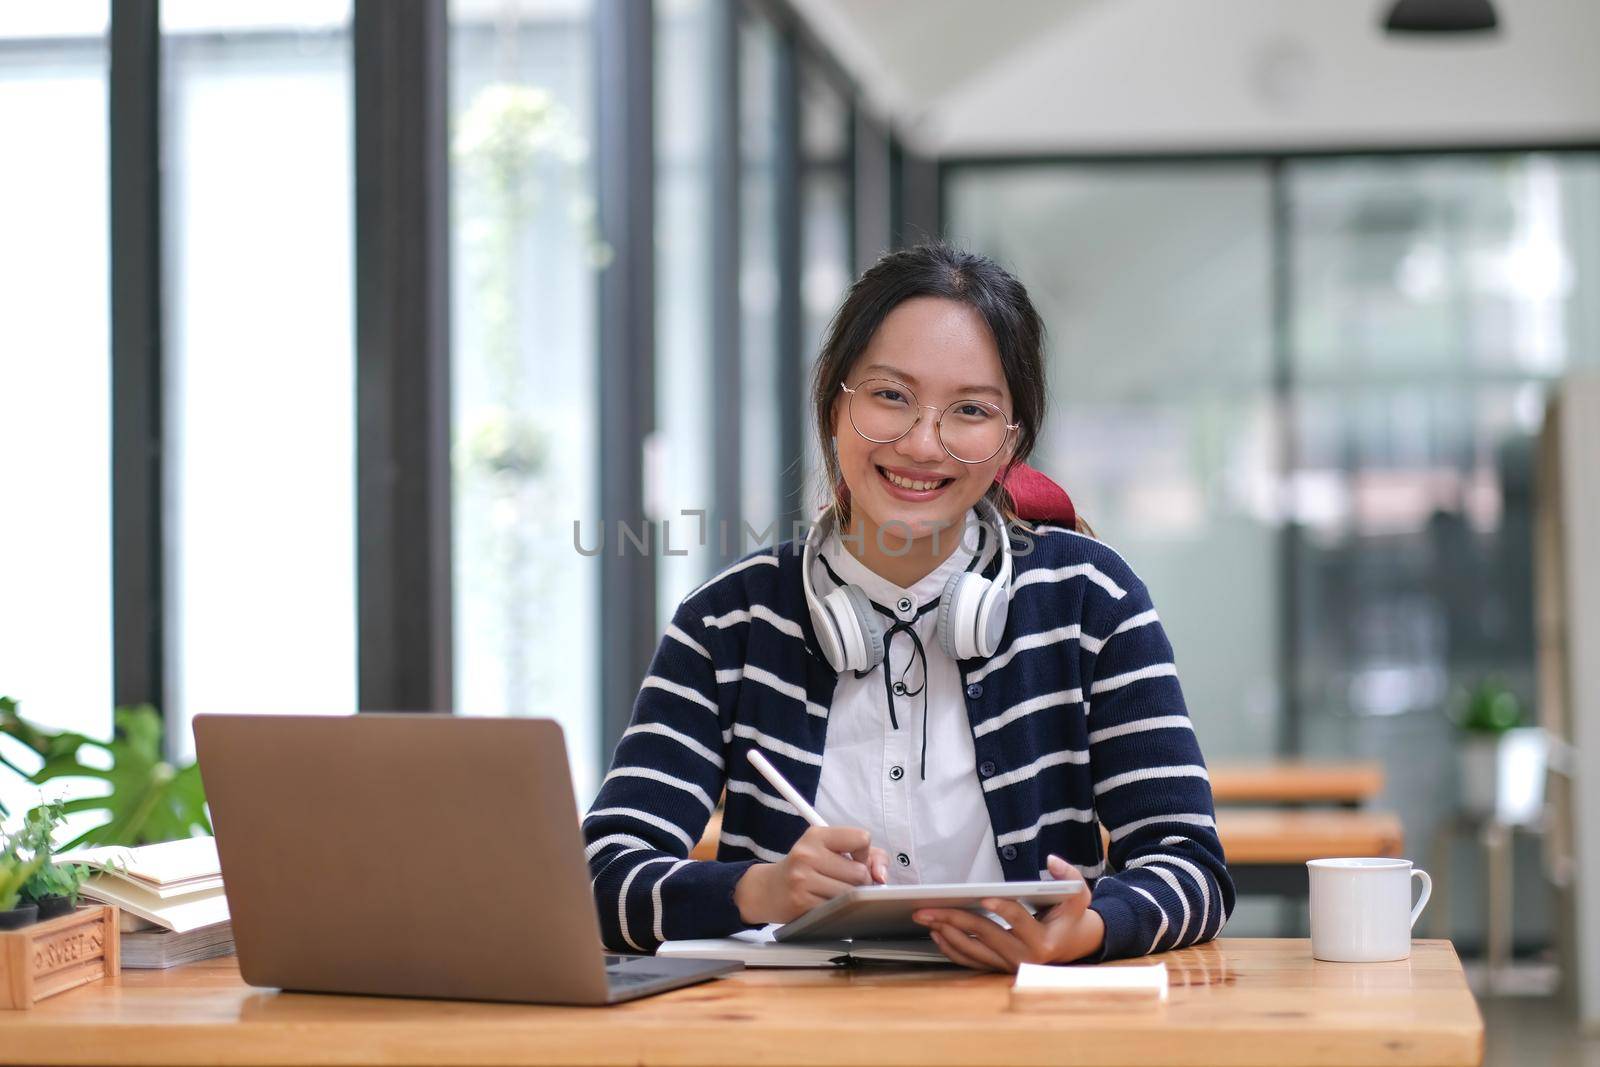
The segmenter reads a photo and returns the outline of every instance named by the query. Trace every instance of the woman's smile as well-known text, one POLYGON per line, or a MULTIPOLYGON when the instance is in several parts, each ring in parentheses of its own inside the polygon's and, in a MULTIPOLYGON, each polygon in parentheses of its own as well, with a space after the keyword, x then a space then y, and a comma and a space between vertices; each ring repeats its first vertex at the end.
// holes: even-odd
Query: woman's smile
POLYGON ((881 465, 875 465, 880 481, 890 495, 907 502, 922 502, 937 499, 956 479, 936 471, 922 471, 904 468, 892 468, 881 465))

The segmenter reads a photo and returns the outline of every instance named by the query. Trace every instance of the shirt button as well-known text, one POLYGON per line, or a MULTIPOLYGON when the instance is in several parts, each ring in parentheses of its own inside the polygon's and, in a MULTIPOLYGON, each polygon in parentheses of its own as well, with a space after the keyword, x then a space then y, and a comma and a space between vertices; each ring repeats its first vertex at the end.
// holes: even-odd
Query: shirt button
POLYGON ((898 612, 904 614, 912 611, 914 607, 913 601, 908 597, 901 597, 897 602, 896 607, 898 612))
POLYGON ((910 864, 910 858, 906 853, 902 852, 897 855, 897 862, 903 867, 908 867, 910 864))
POLYGON ((904 769, 900 766, 897 765, 892 767, 889 773, 890 778, 895 781, 899 781, 904 776, 904 769))
POLYGON ((977 699, 981 697, 983 692, 983 686, 978 683, 972 683, 967 686, 965 691, 968 698, 973 699, 977 699))
POLYGON ((892 687, 894 694, 898 696, 904 696, 906 692, 906 687, 904 683, 900 682, 895 682, 892 687))
POLYGON ((993 761, 985 760, 980 764, 978 769, 981 776, 986 777, 992 776, 997 770, 996 765, 993 761))
POLYGON ((1002 858, 1007 861, 1015 860, 1017 855, 1017 850, 1015 846, 1011 845, 1007 845, 1002 848, 1001 853, 1002 858))

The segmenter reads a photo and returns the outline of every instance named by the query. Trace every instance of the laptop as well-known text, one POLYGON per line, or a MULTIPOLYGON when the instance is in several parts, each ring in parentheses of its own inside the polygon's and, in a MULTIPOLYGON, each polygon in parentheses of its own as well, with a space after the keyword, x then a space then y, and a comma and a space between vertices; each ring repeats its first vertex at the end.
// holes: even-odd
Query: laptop
POLYGON ((561 728, 550 720, 365 713, 357 716, 200 715, 193 721, 199 762, 215 830, 241 974, 250 985, 299 991, 582 1005, 613 1004, 703 981, 739 968, 739 963, 608 954, 602 946, 561 728))

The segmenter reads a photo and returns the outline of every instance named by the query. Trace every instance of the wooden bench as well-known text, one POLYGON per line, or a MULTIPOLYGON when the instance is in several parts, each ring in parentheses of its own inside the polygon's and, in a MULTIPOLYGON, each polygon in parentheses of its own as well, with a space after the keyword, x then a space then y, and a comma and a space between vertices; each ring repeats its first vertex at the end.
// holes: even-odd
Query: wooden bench
POLYGON ((1378 762, 1335 762, 1286 760, 1246 764, 1220 764, 1209 769, 1214 801, 1218 805, 1288 805, 1295 806, 1332 805, 1354 808, 1370 803, 1382 792, 1384 785, 1384 767, 1378 762))
POLYGON ((1403 853, 1404 835, 1400 819, 1392 813, 1371 811, 1236 809, 1223 808, 1217 814, 1218 830, 1238 894, 1304 897, 1308 887, 1306 860, 1336 857, 1397 857, 1403 853))

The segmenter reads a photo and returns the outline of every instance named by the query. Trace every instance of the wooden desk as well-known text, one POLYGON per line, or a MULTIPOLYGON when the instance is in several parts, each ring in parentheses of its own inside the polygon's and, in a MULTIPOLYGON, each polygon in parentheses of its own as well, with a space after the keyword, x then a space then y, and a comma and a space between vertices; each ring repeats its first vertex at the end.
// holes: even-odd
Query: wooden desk
POLYGON ((867 968, 851 971, 754 971, 612 1008, 572 1008, 288 994, 245 987, 231 958, 164 972, 137 971, 54 998, 29 1012, 0 1012, 0 1063, 47 1065, 469 1065, 873 1065, 1207 1064, 1274 1065, 1475 1065, 1482 1061, 1483 1025, 1452 946, 1444 941, 1416 941, 1411 960, 1385 964, 1330 964, 1311 960, 1308 941, 1227 939, 1165 955, 1173 991, 1166 1007, 1089 1013, 1017 1014, 1007 1010, 1009 977, 940 969, 867 968))
POLYGON ((1302 805, 1327 804, 1356 807, 1376 799, 1384 787, 1384 771, 1381 762, 1274 761, 1257 764, 1222 764, 1209 769, 1214 801, 1217 805, 1246 804, 1266 805, 1271 804, 1302 805))

